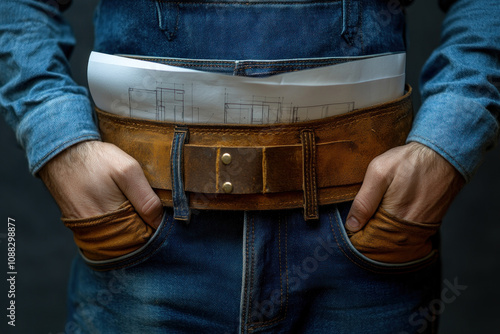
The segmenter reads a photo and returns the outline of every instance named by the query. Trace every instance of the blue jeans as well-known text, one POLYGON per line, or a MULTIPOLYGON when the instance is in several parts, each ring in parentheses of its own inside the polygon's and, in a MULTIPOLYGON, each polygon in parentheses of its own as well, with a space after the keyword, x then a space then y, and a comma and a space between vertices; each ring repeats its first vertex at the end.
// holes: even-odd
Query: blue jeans
MULTIPOLYGON (((139 249, 120 258, 99 262, 91 262, 79 256, 74 260, 69 288, 67 333, 409 333, 434 333, 438 322, 429 307, 440 295, 440 263, 435 257, 404 264, 387 264, 371 260, 355 249, 350 242, 344 224, 350 202, 320 207, 320 220, 312 222, 304 222, 302 209, 262 211, 192 211, 189 224, 175 219, 172 208, 166 208, 162 223, 150 240, 139 249)), ((403 13, 389 6, 387 1, 358 0, 316 2, 312 1, 227 1, 185 2, 122 0, 103 0, 96 14, 96 50, 108 53, 123 53, 186 59, 181 62, 185 66, 240 75, 265 75, 308 68, 343 61, 345 57, 405 50, 403 13)), ((178 188, 180 179, 175 179, 174 187, 178 188)))
POLYGON ((305 223, 301 209, 277 211, 244 212, 204 211, 194 212, 189 224, 172 219, 172 209, 167 209, 161 225, 148 244, 134 254, 99 267, 99 271, 91 269, 80 256, 74 261, 69 289, 69 316, 66 329, 68 333, 350 333, 433 333, 437 324, 429 308, 439 292, 439 261, 425 261, 403 265, 389 265, 372 261, 355 250, 350 243, 344 228, 344 220, 350 203, 321 207, 319 222, 305 223))

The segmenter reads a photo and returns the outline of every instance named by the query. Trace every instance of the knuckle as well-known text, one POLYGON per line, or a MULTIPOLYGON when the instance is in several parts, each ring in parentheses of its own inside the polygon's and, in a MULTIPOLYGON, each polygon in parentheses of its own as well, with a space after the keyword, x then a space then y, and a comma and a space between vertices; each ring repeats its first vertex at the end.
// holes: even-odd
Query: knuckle
POLYGON ((382 159, 378 157, 371 161, 368 167, 374 174, 380 174, 383 172, 384 168, 385 167, 382 159))
POLYGON ((388 176, 390 173, 390 168, 388 164, 384 159, 380 158, 375 158, 369 165, 368 167, 367 174, 369 173, 370 177, 374 179, 374 181, 379 182, 386 180, 388 176))
POLYGON ((362 218, 371 216, 371 213, 373 208, 372 207, 366 199, 362 197, 358 197, 360 198, 356 198, 354 202, 351 210, 353 215, 356 217, 362 217, 362 218))
POLYGON ((154 193, 150 195, 149 195, 142 206, 142 211, 143 215, 149 218, 155 218, 155 217, 158 213, 158 211, 161 207, 161 202, 158 196, 157 197, 154 193))
POLYGON ((118 178, 123 179, 137 171, 137 169, 141 167, 140 166, 138 162, 132 158, 126 158, 121 161, 117 164, 115 166, 115 173, 118 178))

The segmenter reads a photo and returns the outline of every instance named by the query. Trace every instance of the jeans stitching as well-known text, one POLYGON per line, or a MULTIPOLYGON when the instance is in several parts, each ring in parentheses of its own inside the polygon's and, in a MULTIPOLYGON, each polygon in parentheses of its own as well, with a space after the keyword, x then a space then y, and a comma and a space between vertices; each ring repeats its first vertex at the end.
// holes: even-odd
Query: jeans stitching
POLYGON ((288 234, 287 236, 288 230, 288 221, 285 222, 285 259, 286 263, 285 267, 286 281, 286 292, 285 297, 286 301, 284 311, 283 308, 283 301, 282 297, 283 285, 282 280, 281 261, 281 229, 282 217, 283 216, 279 215, 278 221, 279 229, 278 227, 279 235, 279 251, 280 273, 280 291, 281 295, 280 300, 280 309, 279 313, 283 313, 282 316, 277 315, 276 319, 270 319, 264 322, 259 322, 249 326, 249 331, 253 331, 253 330, 265 327, 270 326, 281 321, 285 319, 287 315, 288 305, 288 275, 287 246, 288 234))
MULTIPOLYGON (((296 72, 301 70, 318 68, 319 67, 334 65, 348 62, 349 60, 313 60, 308 61, 298 61, 295 63, 281 64, 283 63, 272 63, 272 64, 261 62, 257 62, 247 65, 240 65, 238 69, 242 71, 251 69, 262 70, 276 68, 282 68, 282 70, 278 69, 264 73, 258 73, 255 75, 241 74, 244 76, 254 77, 259 75, 262 76, 268 76, 286 73, 296 72)), ((234 66, 233 62, 226 64, 214 64, 201 62, 199 63, 187 63, 180 60, 163 60, 155 59, 154 62, 160 63, 165 65, 182 67, 187 68, 221 68, 228 69, 234 66)), ((133 57, 140 60, 144 60, 143 58, 137 57, 133 57)))
MULTIPOLYGON (((382 268, 368 262, 364 259, 355 254, 346 241, 343 234, 339 231, 340 236, 342 239, 343 243, 340 243, 335 230, 332 219, 331 211, 328 215, 332 232, 339 248, 346 257, 353 263, 362 269, 367 270, 374 273, 381 274, 395 274, 406 273, 411 271, 415 271, 423 268, 433 263, 436 257, 435 256, 420 262, 406 266, 400 267, 392 267, 382 268), (351 255, 347 254, 344 248, 348 250, 351 255)), ((341 228, 341 223, 337 216, 335 216, 335 220, 338 227, 341 228)))
MULTIPOLYGON (((255 258, 255 220, 253 216, 252 215, 251 222, 251 233, 252 237, 251 244, 251 251, 250 272, 249 297, 249 302, 248 307, 249 313, 249 317, 251 316, 253 293, 254 276, 255 258)), ((248 318, 248 323, 251 323, 252 318, 248 318)))
POLYGON ((156 1, 156 2, 188 5, 190 4, 203 5, 226 5, 230 6, 239 5, 243 6, 258 5, 309 5, 331 3, 337 3, 342 0, 330 0, 308 1, 297 1, 293 2, 277 1, 260 1, 250 2, 228 1, 215 1, 211 2, 191 1, 182 2, 178 1, 175 2, 166 0, 149 0, 152 1, 156 1))
POLYGON ((252 294, 253 274, 254 248, 254 217, 252 216, 250 220, 251 222, 252 229, 250 229, 250 224, 247 224, 247 230, 246 255, 247 261, 245 270, 246 276, 249 279, 245 281, 244 292, 245 299, 244 303, 245 312, 241 315, 245 318, 241 325, 241 333, 245 333, 245 329, 252 320, 248 318, 251 314, 252 305, 251 307, 252 294), (250 250, 250 242, 252 245, 252 250, 250 250), (252 240, 250 240, 250 235, 251 233, 252 240))
POLYGON ((363 8, 363 4, 364 4, 361 0, 358 4, 359 8, 358 12, 359 18, 359 25, 357 31, 357 35, 358 33, 360 37, 361 49, 362 54, 366 53, 365 52, 364 47, 364 40, 363 35, 364 37, 363 30, 363 14, 361 13, 364 13, 363 8))
MULTIPOLYGON (((170 225, 167 232, 161 241, 160 237, 155 241, 159 244, 153 249, 149 250, 149 248, 145 249, 141 254, 137 254, 138 258, 131 262, 127 262, 123 263, 124 264, 118 266, 111 264, 109 268, 105 267, 107 266, 100 267, 90 264, 91 267, 96 268, 93 270, 99 271, 118 270, 116 269, 128 268, 140 262, 142 262, 153 256, 157 252, 160 247, 162 247, 167 240, 175 223, 175 219, 172 219, 169 225, 170 225)), ((167 221, 161 228, 160 234, 165 230, 167 221)), ((123 260, 127 261, 127 259, 123 260)))
POLYGON ((334 59, 329 59, 323 60, 320 59, 316 60, 307 60, 287 61, 286 63, 276 62, 268 63, 270 62, 260 62, 256 61, 249 64, 242 64, 238 67, 241 69, 246 69, 246 70, 255 68, 260 69, 279 67, 287 68, 301 66, 303 67, 308 66, 317 66, 315 67, 322 66, 333 65, 341 63, 345 63, 353 60, 351 59, 342 60, 334 59))
POLYGON ((244 290, 243 295, 242 312, 241 317, 245 320, 241 322, 240 334, 245 332, 246 317, 248 316, 248 303, 247 305, 248 297, 248 282, 249 269, 248 271, 249 265, 249 226, 250 225, 246 224, 246 229, 245 233, 246 237, 245 252, 245 260, 246 258, 244 272, 245 279, 243 283, 244 284, 243 289, 244 290))
POLYGON ((281 214, 278 218, 278 254, 279 268, 280 276, 279 274, 280 280, 280 310, 282 309, 283 303, 283 293, 282 274, 282 260, 281 251, 282 253, 281 246, 281 227, 282 223, 281 214))
MULTIPOLYGON (((345 256, 347 258, 353 263, 363 269, 365 269, 365 268, 361 266, 346 253, 343 246, 342 245, 339 241, 337 237, 337 232, 336 232, 333 224, 332 215, 333 214, 329 213, 328 216, 331 228, 331 230, 334 236, 335 240, 341 251, 345 256)), ((342 235, 343 242, 344 241, 345 243, 345 241, 342 235)), ((337 223, 338 223, 336 218, 334 218, 337 223)), ((352 250, 349 249, 349 250, 352 254, 352 250)), ((373 271, 372 270, 367 268, 367 270, 373 271)))

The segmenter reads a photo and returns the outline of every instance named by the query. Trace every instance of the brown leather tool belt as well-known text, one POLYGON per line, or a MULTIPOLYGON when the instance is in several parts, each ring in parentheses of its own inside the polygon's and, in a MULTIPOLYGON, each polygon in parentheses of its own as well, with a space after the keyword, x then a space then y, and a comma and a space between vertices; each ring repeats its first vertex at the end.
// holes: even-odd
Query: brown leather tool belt
POLYGON ((316 120, 288 124, 250 125, 184 124, 128 118, 97 110, 98 119, 103 141, 115 144, 136 159, 141 165, 148 180, 159 196, 165 206, 172 206, 171 150, 175 131, 188 131, 188 139, 183 145, 182 173, 185 191, 189 196, 189 207, 197 209, 238 210, 265 210, 304 207, 306 218, 317 218, 318 205, 332 204, 353 199, 359 189, 370 161, 377 156, 393 147, 404 144, 412 123, 411 89, 408 85, 406 94, 394 101, 344 114, 316 120))

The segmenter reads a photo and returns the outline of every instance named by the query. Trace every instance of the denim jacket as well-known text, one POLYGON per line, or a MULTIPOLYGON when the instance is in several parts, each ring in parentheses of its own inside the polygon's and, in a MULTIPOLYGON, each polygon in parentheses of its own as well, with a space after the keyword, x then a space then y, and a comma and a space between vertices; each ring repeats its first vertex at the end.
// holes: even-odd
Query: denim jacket
MULTIPOLYGON (((102 0, 96 12, 96 50, 108 53, 124 53, 184 58, 257 59, 340 57, 404 51, 404 14, 398 0, 288 1, 302 7, 287 6, 287 2, 280 2, 280 7, 273 1, 240 1, 248 10, 243 16, 227 12, 222 3, 210 0, 177 2, 145 0, 102 0)), ((31 172, 35 174, 53 157, 75 143, 99 137, 87 91, 71 79, 68 59, 75 40, 55 1, 35 0, 2 0, 0 4, 0 106, 2 113, 26 151, 31 172)), ((408 140, 423 143, 447 159, 468 181, 481 161, 485 152, 496 143, 499 131, 500 95, 498 89, 500 81, 500 7, 497 0, 458 0, 450 6, 444 24, 441 46, 433 53, 424 68, 422 76, 423 105, 417 115, 408 140)), ((70 1, 58 0, 65 5, 70 1)))

